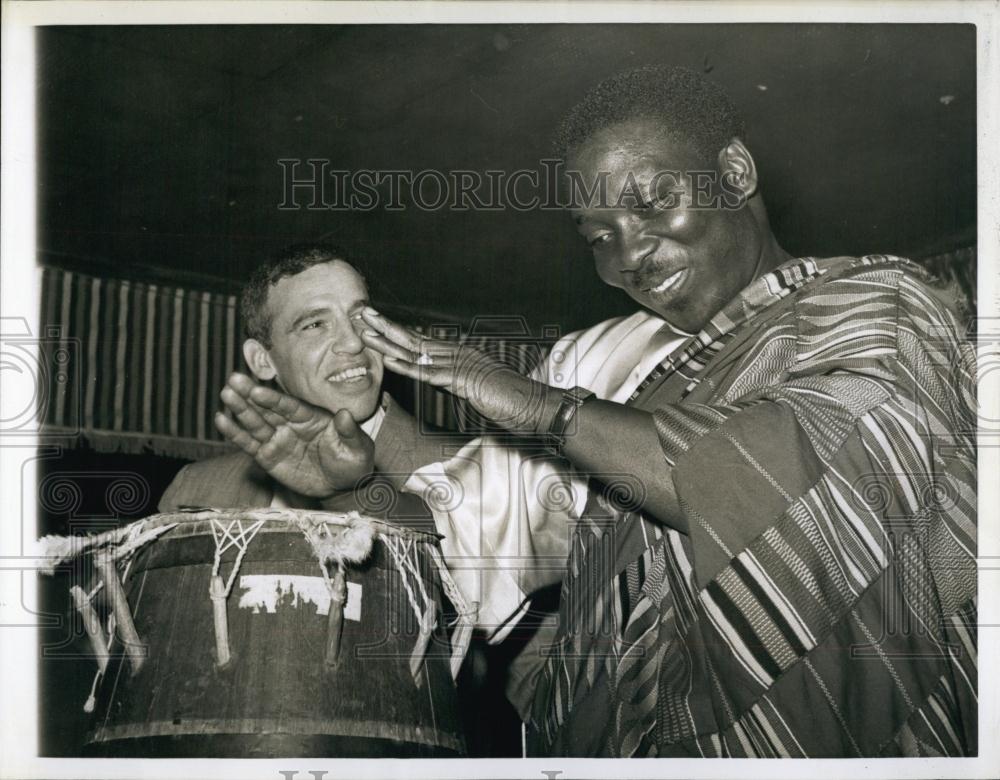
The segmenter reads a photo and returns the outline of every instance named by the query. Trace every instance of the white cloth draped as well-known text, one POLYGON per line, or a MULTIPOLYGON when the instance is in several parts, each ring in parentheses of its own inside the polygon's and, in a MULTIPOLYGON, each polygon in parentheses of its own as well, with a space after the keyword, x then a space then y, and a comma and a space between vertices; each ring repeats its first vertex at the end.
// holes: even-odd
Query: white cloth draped
MULTIPOLYGON (((535 589, 561 581, 565 568, 572 521, 580 518, 587 501, 587 479, 566 461, 542 452, 507 447, 496 436, 483 436, 468 443, 452 458, 420 468, 409 478, 404 489, 422 495, 431 508, 438 530, 443 535, 442 550, 455 580, 468 601, 480 605, 476 625, 485 630, 495 644, 503 639, 528 607, 527 596, 535 589)), ((603 399, 623 403, 654 367, 684 340, 661 319, 643 310, 630 316, 608 320, 589 329, 571 334, 555 344, 546 361, 531 374, 536 379, 558 388, 585 387, 603 399)))

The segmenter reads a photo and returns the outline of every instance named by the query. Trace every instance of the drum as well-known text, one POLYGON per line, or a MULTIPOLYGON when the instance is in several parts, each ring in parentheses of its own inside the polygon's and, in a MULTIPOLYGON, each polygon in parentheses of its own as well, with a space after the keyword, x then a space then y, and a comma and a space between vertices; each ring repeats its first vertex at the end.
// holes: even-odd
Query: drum
POLYGON ((203 510, 155 515, 118 532, 105 544, 89 546, 100 580, 89 594, 76 587, 73 594, 94 647, 99 669, 88 706, 94 718, 86 754, 94 756, 195 757, 439 757, 463 755, 464 744, 454 680, 472 626, 463 603, 456 604, 461 628, 450 642, 444 623, 442 586, 452 602, 462 602, 438 551, 438 536, 358 514, 269 509, 265 510, 203 510), (94 608, 102 591, 109 617, 100 620, 94 608))

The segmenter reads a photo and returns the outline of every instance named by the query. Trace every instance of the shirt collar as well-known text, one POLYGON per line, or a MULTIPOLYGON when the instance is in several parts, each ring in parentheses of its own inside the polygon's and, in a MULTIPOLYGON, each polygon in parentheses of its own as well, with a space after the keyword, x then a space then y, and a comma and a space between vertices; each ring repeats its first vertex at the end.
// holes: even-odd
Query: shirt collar
POLYGON ((382 392, 380 403, 374 414, 367 420, 360 424, 361 429, 373 440, 375 440, 381 427, 386 414, 386 409, 388 401, 387 394, 382 392))

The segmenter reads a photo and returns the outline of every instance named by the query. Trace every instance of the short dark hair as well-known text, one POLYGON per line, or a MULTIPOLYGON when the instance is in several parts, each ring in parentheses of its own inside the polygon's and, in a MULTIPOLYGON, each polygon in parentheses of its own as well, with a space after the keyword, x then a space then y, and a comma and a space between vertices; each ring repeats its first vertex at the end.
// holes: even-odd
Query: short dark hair
POLYGON ((688 142, 705 162, 714 163, 716 156, 734 137, 746 139, 745 121, 730 96, 721 86, 689 68, 655 65, 647 65, 615 75, 597 84, 565 116, 553 138, 554 151, 560 158, 566 159, 597 131, 633 119, 650 119, 659 123, 666 136, 688 142))
POLYGON ((348 265, 364 278, 355 260, 338 247, 331 244, 318 243, 314 244, 299 244, 287 248, 256 268, 242 291, 240 298, 240 313, 247 336, 260 342, 267 348, 271 348, 271 336, 272 316, 267 304, 270 289, 283 278, 297 275, 316 265, 338 261, 348 265))

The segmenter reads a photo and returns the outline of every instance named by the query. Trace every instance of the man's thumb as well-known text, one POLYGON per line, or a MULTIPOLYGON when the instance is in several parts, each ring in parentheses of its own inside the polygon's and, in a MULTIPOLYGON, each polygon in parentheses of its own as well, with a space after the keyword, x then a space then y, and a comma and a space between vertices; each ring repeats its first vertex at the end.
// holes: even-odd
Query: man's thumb
POLYGON ((340 409, 334 416, 334 426, 339 436, 344 439, 352 439, 357 437, 360 431, 360 428, 349 411, 345 409, 340 409))

